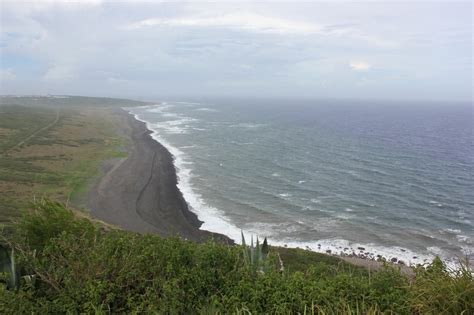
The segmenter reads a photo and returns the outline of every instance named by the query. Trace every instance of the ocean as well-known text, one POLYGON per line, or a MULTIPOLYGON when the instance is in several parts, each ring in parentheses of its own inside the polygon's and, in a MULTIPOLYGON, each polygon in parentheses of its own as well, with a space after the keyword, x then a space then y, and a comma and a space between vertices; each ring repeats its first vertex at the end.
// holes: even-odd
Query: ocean
POLYGON ((127 108, 137 119, 146 122, 154 137, 173 154, 179 180, 178 185, 190 207, 203 222, 202 229, 225 234, 240 244, 242 231, 248 236, 268 237, 269 244, 302 248, 335 254, 355 254, 375 258, 379 255, 389 260, 396 259, 408 264, 426 263, 438 255, 452 264, 464 256, 474 260, 474 156, 472 104, 373 101, 229 100, 194 102, 167 101, 148 106, 127 108))

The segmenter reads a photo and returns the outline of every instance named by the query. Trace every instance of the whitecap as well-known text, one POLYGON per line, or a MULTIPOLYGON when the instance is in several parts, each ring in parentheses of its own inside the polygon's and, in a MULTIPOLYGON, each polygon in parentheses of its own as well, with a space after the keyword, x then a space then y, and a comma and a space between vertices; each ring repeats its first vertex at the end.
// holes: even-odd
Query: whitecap
POLYGON ((235 124, 228 126, 231 128, 237 128, 252 129, 259 128, 265 126, 265 124, 251 123, 237 123, 239 124, 235 124))
POLYGON ((468 244, 474 244, 472 239, 468 236, 462 234, 458 234, 457 233, 456 238, 459 241, 457 242, 468 244))
POLYGON ((444 229, 440 230, 440 233, 443 234, 449 233, 450 234, 457 234, 461 233, 461 230, 457 229, 445 228, 447 229, 444 229))
POLYGON ((438 207, 442 207, 443 205, 443 204, 439 202, 434 200, 430 200, 429 203, 437 206, 438 207))
POLYGON ((437 256, 442 256, 444 253, 442 249, 436 246, 429 246, 431 247, 427 247, 428 252, 437 256))
POLYGON ((200 108, 194 109, 197 111, 212 112, 218 112, 218 110, 210 108, 202 107, 204 108, 200 108))
POLYGON ((337 216, 336 214, 336 218, 343 220, 348 220, 354 217, 353 215, 342 214, 338 214, 337 216))

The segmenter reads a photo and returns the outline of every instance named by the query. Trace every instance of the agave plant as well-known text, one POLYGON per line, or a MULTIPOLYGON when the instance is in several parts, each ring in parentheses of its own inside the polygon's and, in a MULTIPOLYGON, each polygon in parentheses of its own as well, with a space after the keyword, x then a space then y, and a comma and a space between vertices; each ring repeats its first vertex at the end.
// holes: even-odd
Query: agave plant
POLYGON ((7 285, 9 288, 13 288, 17 289, 19 286, 19 280, 16 263, 15 262, 15 254, 13 248, 10 250, 2 245, 0 245, 0 272, 7 273, 7 285))
POLYGON ((261 245, 257 235, 256 243, 254 247, 253 234, 251 237, 251 241, 250 246, 247 246, 243 232, 241 232, 242 242, 242 246, 245 265, 249 267, 253 272, 265 272, 268 268, 268 264, 267 260, 269 251, 268 242, 266 237, 261 245))

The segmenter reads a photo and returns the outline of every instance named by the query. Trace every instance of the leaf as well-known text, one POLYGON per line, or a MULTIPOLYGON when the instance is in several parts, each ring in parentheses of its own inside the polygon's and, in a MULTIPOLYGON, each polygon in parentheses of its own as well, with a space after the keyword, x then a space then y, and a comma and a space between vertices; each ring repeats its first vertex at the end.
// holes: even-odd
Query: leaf
POLYGON ((267 239, 266 236, 262 245, 262 254, 264 260, 267 256, 269 252, 269 248, 268 246, 267 239))

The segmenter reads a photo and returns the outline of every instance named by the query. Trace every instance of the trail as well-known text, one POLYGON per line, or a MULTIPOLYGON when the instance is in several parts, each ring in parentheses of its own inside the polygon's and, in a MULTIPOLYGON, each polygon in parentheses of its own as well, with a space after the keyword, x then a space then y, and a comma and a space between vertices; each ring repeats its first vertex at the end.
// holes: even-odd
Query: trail
POLYGON ((40 133, 54 126, 58 121, 60 116, 59 113, 59 109, 56 109, 56 116, 54 121, 47 125, 39 129, 30 135, 26 138, 19 142, 15 145, 8 149, 7 152, 21 146, 40 133))

